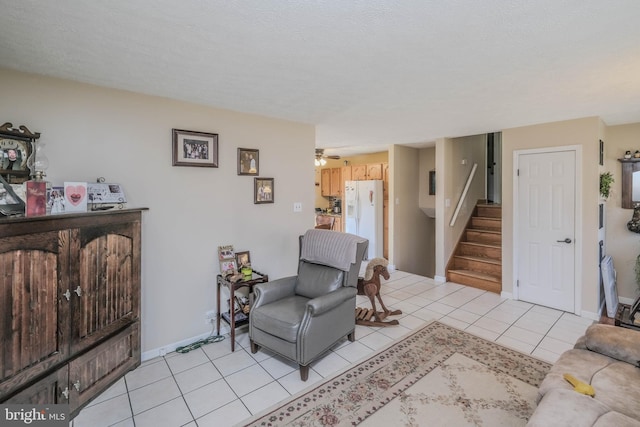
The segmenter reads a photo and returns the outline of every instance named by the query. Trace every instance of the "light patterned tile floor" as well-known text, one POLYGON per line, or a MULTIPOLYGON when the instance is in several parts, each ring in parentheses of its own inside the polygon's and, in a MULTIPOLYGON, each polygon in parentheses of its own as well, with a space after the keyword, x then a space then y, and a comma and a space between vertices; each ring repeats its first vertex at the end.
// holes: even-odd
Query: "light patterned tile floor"
MULTIPOLYGON (((383 286, 383 300, 390 309, 403 309, 403 314, 396 317, 401 322, 398 327, 380 328, 357 325, 355 343, 345 340, 334 347, 328 355, 312 364, 307 382, 301 382, 296 364, 267 351, 251 354, 246 326, 238 329, 236 335, 236 351, 232 353, 228 339, 202 347, 185 354, 172 353, 145 362, 97 398, 69 424, 73 427, 179 427, 224 427, 234 425, 309 387, 319 383, 433 320, 439 321, 553 363, 562 352, 572 347, 592 321, 572 314, 523 302, 504 299, 498 295, 453 283, 437 284, 431 279, 402 272, 394 272, 383 286)), ((367 297, 357 296, 357 307, 371 307, 367 297)))

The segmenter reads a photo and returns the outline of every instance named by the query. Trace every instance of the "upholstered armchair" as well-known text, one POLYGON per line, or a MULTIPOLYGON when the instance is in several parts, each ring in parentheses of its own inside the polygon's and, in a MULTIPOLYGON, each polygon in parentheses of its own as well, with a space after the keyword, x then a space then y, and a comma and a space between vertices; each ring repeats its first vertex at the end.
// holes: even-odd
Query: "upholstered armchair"
POLYGON ((340 340, 345 337, 354 342, 356 292, 357 280, 362 259, 367 252, 368 240, 354 235, 313 228, 300 237, 300 252, 297 275, 254 286, 254 301, 250 314, 249 332, 252 353, 256 353, 261 346, 299 364, 301 380, 306 381, 308 377, 309 364, 321 356, 340 340))

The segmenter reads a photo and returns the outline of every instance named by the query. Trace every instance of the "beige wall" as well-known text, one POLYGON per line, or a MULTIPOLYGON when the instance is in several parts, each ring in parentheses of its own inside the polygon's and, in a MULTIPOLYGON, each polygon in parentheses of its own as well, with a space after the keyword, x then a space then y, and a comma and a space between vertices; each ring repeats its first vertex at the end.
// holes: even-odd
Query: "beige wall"
POLYGON ((431 276, 430 267, 433 249, 429 244, 429 235, 434 232, 429 219, 419 207, 420 172, 419 151, 418 149, 395 145, 391 150, 390 159, 391 170, 389 203, 391 215, 390 220, 390 260, 399 270, 426 276, 431 276))
POLYGON ((486 183, 485 179, 486 167, 486 134, 466 137, 436 140, 436 171, 445 171, 437 174, 436 187, 436 257, 435 275, 444 280, 446 265, 479 199, 484 199, 486 194, 486 183), (454 226, 449 226, 452 218, 474 164, 478 165, 466 197, 463 202, 454 226))
POLYGON ((41 132, 50 164, 48 178, 56 185, 69 181, 93 181, 99 176, 123 185, 130 206, 151 208, 143 216, 142 319, 142 351, 150 358, 154 350, 210 333, 211 327, 205 324, 205 312, 215 308, 215 279, 219 269, 216 258, 218 245, 233 244, 236 250, 249 250, 255 268, 268 274, 272 279, 295 274, 298 250, 296 237, 314 224, 313 163, 315 132, 313 126, 211 108, 159 98, 4 70, 0 70, 0 117, 16 125, 26 125, 31 131, 41 132), (171 128, 219 133, 219 168, 173 167, 171 156, 171 128), (260 149, 260 177, 275 177, 274 204, 253 205, 253 176, 237 176, 236 159, 238 147, 260 149), (293 202, 302 202, 303 213, 293 213, 293 202))
POLYGON ((605 163, 603 171, 609 171, 613 174, 615 181, 613 185, 611 194, 605 205, 605 225, 605 253, 612 256, 617 274, 617 287, 620 298, 628 303, 638 295, 638 286, 635 280, 634 269, 636 258, 640 252, 640 235, 627 230, 626 224, 632 217, 633 209, 621 209, 621 165, 619 161, 627 150, 635 151, 640 148, 640 123, 607 127, 604 143, 605 153, 605 163))
POLYGON ((503 292, 509 295, 514 293, 513 287, 515 282, 513 261, 514 241, 514 212, 513 199, 514 177, 514 152, 518 150, 577 145, 581 147, 582 162, 577 165, 582 174, 582 181, 577 183, 576 193, 581 201, 581 205, 576 208, 577 215, 581 215, 576 223, 576 285, 583 287, 577 303, 582 315, 597 318, 599 309, 598 231, 599 173, 599 140, 604 138, 604 126, 599 118, 595 117, 502 130, 502 205, 503 225, 503 292))

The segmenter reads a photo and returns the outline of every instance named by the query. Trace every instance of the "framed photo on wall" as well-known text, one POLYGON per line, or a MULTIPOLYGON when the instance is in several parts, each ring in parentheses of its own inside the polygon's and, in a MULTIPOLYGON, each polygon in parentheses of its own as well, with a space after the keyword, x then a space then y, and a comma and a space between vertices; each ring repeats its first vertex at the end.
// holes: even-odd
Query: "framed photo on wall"
POLYGON ((254 178, 254 204, 274 203, 274 178, 254 178))
POLYGON ((255 149, 237 148, 237 175, 259 175, 259 150, 255 149))
POLYGON ((218 167, 218 134, 192 131, 176 129, 172 129, 173 141, 173 166, 218 167))

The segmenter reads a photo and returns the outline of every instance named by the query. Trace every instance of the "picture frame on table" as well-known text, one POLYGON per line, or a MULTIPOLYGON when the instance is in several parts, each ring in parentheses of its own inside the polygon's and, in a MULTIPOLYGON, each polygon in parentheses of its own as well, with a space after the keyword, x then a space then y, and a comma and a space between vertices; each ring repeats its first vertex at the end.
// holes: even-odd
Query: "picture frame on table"
POLYGON ((218 168, 218 134, 177 129, 172 129, 172 150, 173 166, 182 166, 209 167, 218 168))
POLYGON ((7 216, 16 215, 21 215, 25 213, 25 203, 15 192, 11 185, 0 175, 0 214, 7 216))
POLYGON ((257 149, 237 148, 237 175, 253 175, 257 176, 259 173, 259 150, 257 149))
POLYGON ((244 251, 240 252, 236 252, 236 256, 235 254, 236 260, 237 268, 240 269, 243 267, 252 265, 251 264, 250 255, 250 251, 244 251))
POLYGON ((254 204, 259 204, 274 203, 274 178, 254 178, 254 204))

